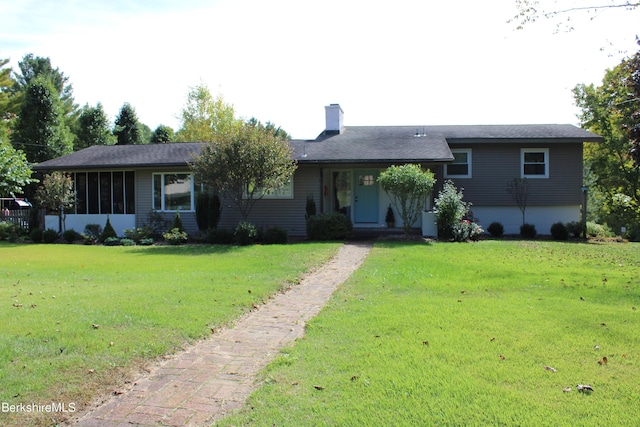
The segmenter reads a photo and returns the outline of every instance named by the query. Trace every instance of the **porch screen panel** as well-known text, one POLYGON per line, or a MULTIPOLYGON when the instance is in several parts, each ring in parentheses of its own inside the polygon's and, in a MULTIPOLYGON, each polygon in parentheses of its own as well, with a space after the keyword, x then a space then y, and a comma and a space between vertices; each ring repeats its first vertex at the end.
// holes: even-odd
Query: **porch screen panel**
POLYGON ((75 206, 77 214, 87 214, 87 174, 83 172, 84 173, 76 173, 74 178, 76 195, 76 202, 75 206))
POLYGON ((135 214, 135 175, 133 171, 127 171, 124 178, 125 180, 125 204, 126 214, 135 214))
POLYGON ((113 172, 112 176, 113 178, 113 214, 124 214, 125 208, 124 185, 124 176, 123 172, 113 172))
POLYGON ((97 172, 91 172, 87 174, 87 177, 88 211, 89 214, 99 214, 99 176, 97 172))
POLYGON ((107 214, 111 213, 112 202, 111 183, 111 172, 100 172, 100 214, 107 214))

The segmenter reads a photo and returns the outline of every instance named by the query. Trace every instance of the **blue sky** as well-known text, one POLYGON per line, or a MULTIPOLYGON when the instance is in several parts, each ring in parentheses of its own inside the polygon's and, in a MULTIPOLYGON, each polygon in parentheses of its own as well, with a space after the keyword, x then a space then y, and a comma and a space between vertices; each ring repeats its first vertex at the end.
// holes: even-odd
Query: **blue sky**
MULTIPOLYGON (((324 127, 324 105, 341 103, 347 125, 509 124, 513 123, 578 123, 571 90, 577 83, 598 83, 606 71, 637 48, 633 38, 640 33, 640 13, 610 10, 594 15, 574 16, 574 32, 554 34, 554 23, 542 20, 520 31, 506 21, 516 13, 515 0, 459 0, 455 2, 405 0, 383 1, 337 0, 135 1, 62 0, 34 1, 0 0, 0 58, 10 58, 13 68, 26 53, 47 57, 71 79, 77 104, 101 102, 112 120, 126 101, 136 109, 139 119, 153 129, 160 124, 179 127, 178 117, 190 87, 202 83, 234 105, 238 115, 276 123, 297 138, 314 138, 324 127)), ((541 4, 554 7, 554 0, 541 0, 541 4)), ((556 2, 562 6, 576 2, 565 0, 556 2)))

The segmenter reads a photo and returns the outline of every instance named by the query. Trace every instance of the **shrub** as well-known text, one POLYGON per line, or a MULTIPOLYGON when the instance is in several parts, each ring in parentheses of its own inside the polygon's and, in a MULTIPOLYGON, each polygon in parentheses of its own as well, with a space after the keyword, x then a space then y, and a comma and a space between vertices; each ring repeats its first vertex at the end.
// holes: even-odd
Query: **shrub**
POLYGON ((31 230, 30 235, 31 240, 35 243, 39 243, 42 241, 43 235, 43 230, 39 228, 34 228, 36 229, 31 230))
POLYGON ((520 233, 521 237, 529 239, 534 239, 537 233, 535 226, 531 224, 526 223, 520 226, 520 233))
POLYGON ((580 237, 582 233, 582 223, 578 221, 573 221, 568 223, 567 222, 566 226, 568 233, 574 237, 580 237))
POLYGON ((171 245, 179 245, 187 242, 188 238, 187 233, 177 228, 173 228, 168 232, 163 234, 163 238, 171 245))
POLYGON ((19 233, 17 227, 12 222, 6 221, 2 221, 0 224, 0 240, 9 240, 13 241, 13 240, 17 239, 19 233))
POLYGON ((147 225, 133 229, 128 229, 124 230, 125 238, 133 240, 135 243, 139 244, 142 240, 151 238, 152 242, 153 241, 152 237, 154 233, 153 229, 148 225, 147 225))
POLYGON ((481 236, 484 231, 479 225, 475 223, 468 220, 464 220, 459 223, 455 225, 452 229, 453 236, 452 237, 454 241, 461 242, 470 241, 468 240, 476 241, 481 236))
POLYGON ((204 231, 211 229, 217 228, 221 214, 222 207, 220 199, 218 195, 208 192, 203 192, 198 197, 196 201, 196 220, 199 230, 204 231))
POLYGON ((154 241, 154 239, 152 238, 144 238, 140 240, 138 244, 144 246, 148 246, 153 245, 154 241))
POLYGON ((288 241, 288 231, 280 227, 272 227, 265 230, 263 237, 263 244, 286 244, 288 241))
POLYGON ((230 230, 225 229, 221 229, 215 228, 217 229, 211 229, 207 235, 206 240, 208 243, 215 244, 232 244, 234 241, 234 233, 230 230))
POLYGON ((452 239, 454 236, 454 227, 458 225, 465 217, 471 205, 463 201, 463 192, 455 187, 452 181, 448 180, 444 183, 443 188, 435 199, 434 204, 438 226, 438 232, 439 236, 445 239, 452 239))
POLYGON ((554 240, 568 240, 569 234, 568 228, 561 222, 557 222, 551 225, 550 232, 554 240))
POLYGON ((504 228, 502 224, 499 222, 492 222, 487 229, 488 232, 494 237, 499 237, 503 236, 504 232, 504 228))
POLYGON ((121 245, 121 241, 119 238, 115 237, 108 237, 104 240, 103 244, 106 246, 119 246, 121 245))
POLYGON ((306 205, 305 212, 306 210, 305 216, 305 220, 309 221, 309 218, 317 214, 315 199, 314 201, 313 197, 308 196, 306 201, 306 205))
POLYGON ((98 224, 87 224, 84 229, 84 233, 83 234, 88 237, 93 239, 94 241, 98 241, 102 233, 102 227, 98 224))
POLYGON ((353 230, 353 225, 350 218, 343 214, 335 212, 331 213, 326 213, 318 214, 310 218, 307 223, 307 237, 311 240, 344 240, 351 237, 353 230))
POLYGON ((72 243, 76 240, 80 238, 80 234, 73 229, 67 229, 69 230, 65 230, 62 234, 63 239, 68 243, 72 243))
POLYGON ((57 231, 52 229, 48 229, 43 232, 42 238, 45 243, 52 243, 54 242, 58 239, 59 235, 57 231))
POLYGON ((153 238, 160 238, 163 232, 169 228, 169 222, 158 212, 152 210, 148 215, 148 221, 147 225, 153 232, 153 238))
POLYGON ((171 229, 171 230, 176 229, 177 229, 181 232, 186 232, 182 221, 180 215, 179 211, 177 211, 172 224, 171 229))
POLYGON ((103 243, 109 238, 117 238, 117 235, 115 231, 110 222, 110 218, 107 218, 107 221, 105 226, 99 238, 99 242, 103 243))
POLYGON ((244 221, 239 223, 234 232, 235 242, 239 245, 249 245, 254 243, 258 235, 258 231, 256 227, 251 223, 244 221))
POLYGON ((598 224, 594 222, 588 221, 587 224, 587 236, 593 238, 603 239, 607 237, 611 234, 605 226, 598 224))
POLYGON ((136 244, 136 242, 134 240, 126 238, 122 238, 121 240, 120 238, 120 244, 123 246, 135 246, 136 244))

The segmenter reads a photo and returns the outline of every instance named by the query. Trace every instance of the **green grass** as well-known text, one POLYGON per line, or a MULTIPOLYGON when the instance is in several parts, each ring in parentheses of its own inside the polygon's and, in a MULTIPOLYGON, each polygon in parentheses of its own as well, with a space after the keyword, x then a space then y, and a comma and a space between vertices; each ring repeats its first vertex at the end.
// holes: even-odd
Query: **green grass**
POLYGON ((471 244, 378 243, 361 268, 338 290, 326 308, 308 324, 306 336, 278 356, 263 373, 263 386, 252 395, 245 410, 222 421, 218 425, 356 426, 369 425, 415 426, 420 425, 470 426, 476 425, 565 426, 640 425, 640 247, 636 244, 584 244, 549 242, 484 241, 471 244), (595 390, 590 395, 576 391, 576 384, 591 384, 595 390), (598 364, 606 356, 609 363, 598 364))
MULTIPOLYGON (((240 247, 214 246, 109 247, 70 245, 25 245, 0 243, 0 402, 15 404, 60 402, 82 404, 89 402, 96 393, 112 391, 131 376, 131 372, 156 357, 172 352, 188 343, 212 334, 210 329, 226 324, 278 291, 296 282, 305 271, 324 262, 337 251, 339 244, 306 244, 240 247)), ((50 414, 0 414, 0 425, 51 424, 50 414)))

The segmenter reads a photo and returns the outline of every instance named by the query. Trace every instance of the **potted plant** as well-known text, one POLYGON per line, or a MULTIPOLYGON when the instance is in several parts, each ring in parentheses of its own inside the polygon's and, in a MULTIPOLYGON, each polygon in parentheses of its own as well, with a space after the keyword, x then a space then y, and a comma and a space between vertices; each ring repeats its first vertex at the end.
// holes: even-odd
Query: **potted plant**
POLYGON ((386 215, 385 220, 386 222, 388 227, 391 228, 395 227, 395 218, 393 210, 391 206, 391 204, 389 204, 386 215))

